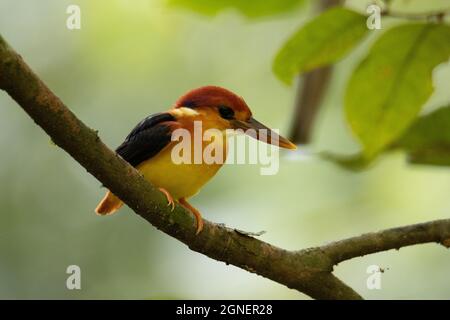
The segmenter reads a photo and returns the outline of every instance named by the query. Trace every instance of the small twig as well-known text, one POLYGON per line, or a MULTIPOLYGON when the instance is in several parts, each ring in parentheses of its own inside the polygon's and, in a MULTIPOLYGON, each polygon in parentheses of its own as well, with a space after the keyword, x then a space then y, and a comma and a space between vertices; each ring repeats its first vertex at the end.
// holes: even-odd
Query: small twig
POLYGON ((386 9, 381 12, 381 16, 386 16, 405 19, 414 20, 430 20, 434 18, 438 21, 442 21, 445 16, 449 14, 450 14, 450 8, 442 10, 428 12, 414 13, 410 13, 393 11, 389 9, 386 9))

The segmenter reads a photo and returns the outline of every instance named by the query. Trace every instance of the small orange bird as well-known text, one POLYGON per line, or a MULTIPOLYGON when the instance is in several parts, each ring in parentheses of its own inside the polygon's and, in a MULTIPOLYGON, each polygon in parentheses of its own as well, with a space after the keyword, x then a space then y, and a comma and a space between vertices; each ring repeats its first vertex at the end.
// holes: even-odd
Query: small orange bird
MULTIPOLYGON (((174 163, 172 156, 172 150, 178 142, 171 139, 173 131, 181 128, 189 131, 192 141, 190 145, 194 147, 195 142, 194 129, 194 121, 200 121, 202 130, 217 129, 223 133, 221 138, 207 142, 201 141, 203 148, 212 143, 217 150, 222 150, 225 157, 227 153, 227 135, 225 131, 231 129, 242 129, 246 133, 255 138, 271 144, 276 144, 283 148, 292 149, 297 147, 288 140, 280 136, 253 118, 250 109, 242 98, 226 89, 215 86, 204 86, 190 91, 178 99, 174 106, 166 112, 150 115, 139 123, 116 150, 117 154, 141 172, 144 177, 163 192, 173 210, 176 201, 194 214, 197 223, 196 234, 200 233, 203 227, 203 222, 200 212, 188 203, 186 199, 198 193, 201 187, 215 175, 224 163, 207 163, 203 161, 199 164, 193 161, 189 163, 174 163), (260 134, 265 130, 266 134, 260 134)), ((112 193, 108 191, 95 210, 98 215, 109 215, 118 210, 124 203, 112 193)))

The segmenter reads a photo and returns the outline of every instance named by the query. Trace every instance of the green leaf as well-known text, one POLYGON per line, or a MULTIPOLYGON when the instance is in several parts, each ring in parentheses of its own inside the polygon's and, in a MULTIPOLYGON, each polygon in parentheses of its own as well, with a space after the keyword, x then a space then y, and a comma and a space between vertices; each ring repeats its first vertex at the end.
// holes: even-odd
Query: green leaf
MULTIPOLYGON (((450 166, 450 105, 438 109, 426 115, 419 117, 406 131, 401 137, 388 147, 386 151, 403 151, 407 154, 409 162, 415 164, 421 164, 445 166, 450 166)), ((320 155, 322 159, 330 161, 346 169, 353 171, 359 171, 367 168, 373 164, 372 159, 368 159, 361 153, 350 155, 341 155, 329 152, 322 152, 320 155)))
POLYGON ((398 26, 387 31, 380 37, 372 47, 368 55, 359 65, 354 72, 346 89, 345 102, 345 109, 348 121, 353 131, 362 143, 364 148, 363 152, 366 158, 371 158, 401 135, 404 131, 414 120, 433 91, 432 74, 434 67, 448 59, 450 55, 450 27, 442 24, 418 23, 398 26))
POLYGON ((443 165, 450 166, 450 106, 446 106, 428 114, 420 117, 417 120, 404 134, 401 138, 396 141, 391 147, 391 149, 401 149, 406 151, 409 157, 410 162, 425 164, 443 165))
POLYGON ((366 24, 366 17, 360 14, 342 7, 337 7, 326 11, 299 29, 283 46, 278 53, 274 61, 273 68, 275 74, 285 83, 291 84, 293 78, 296 74, 306 72, 316 68, 331 64, 337 61, 346 55, 364 36, 368 31, 366 24))
POLYGON ((301 4, 304 0, 168 0, 169 5, 186 8, 205 15, 217 15, 220 11, 228 9, 236 9, 246 16, 252 18, 274 15, 293 10, 301 4))

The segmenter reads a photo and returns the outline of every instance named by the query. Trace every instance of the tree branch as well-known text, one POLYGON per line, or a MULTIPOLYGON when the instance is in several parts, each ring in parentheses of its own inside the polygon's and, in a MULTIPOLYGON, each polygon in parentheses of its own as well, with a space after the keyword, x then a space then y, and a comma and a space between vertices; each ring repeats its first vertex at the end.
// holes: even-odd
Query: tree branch
MULTIPOLYGON (((205 220, 204 230, 196 237, 195 233, 195 224, 192 215, 180 206, 170 213, 164 196, 148 182, 131 166, 113 152, 101 141, 96 132, 85 125, 61 102, 33 72, 22 59, 0 36, 0 88, 6 91, 51 138, 55 143, 66 151, 89 172, 126 203, 134 211, 157 228, 188 245, 191 249, 212 258, 258 274, 318 299, 361 299, 360 295, 342 282, 332 274, 333 265, 342 260, 363 253, 376 252, 376 248, 367 251, 368 244, 379 239, 368 235, 341 241, 331 245, 296 251, 287 251, 251 237, 239 233, 232 229, 205 220)), ((430 223, 434 226, 420 232, 421 228, 404 227, 404 232, 398 231, 398 238, 410 238, 409 232, 422 235, 408 241, 396 242, 396 246, 408 245, 438 240, 444 243, 448 243, 450 220, 443 220, 430 223)))
POLYGON ((365 234, 355 237, 331 243, 322 247, 322 251, 336 264, 349 259, 383 251, 394 249, 398 250, 403 247, 424 243, 439 243, 448 248, 450 247, 450 219, 446 219, 389 229, 378 232, 365 234))

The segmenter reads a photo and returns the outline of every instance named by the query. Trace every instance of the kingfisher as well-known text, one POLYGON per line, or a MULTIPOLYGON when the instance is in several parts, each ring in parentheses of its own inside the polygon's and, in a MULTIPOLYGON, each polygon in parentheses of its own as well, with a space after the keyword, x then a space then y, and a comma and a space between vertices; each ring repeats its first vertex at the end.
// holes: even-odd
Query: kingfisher
MULTIPOLYGON (((214 129, 222 133, 221 137, 209 141, 201 140, 202 148, 211 143, 216 150, 220 150, 226 159, 227 151, 227 132, 239 129, 253 138, 287 149, 296 149, 295 145, 253 118, 252 113, 243 98, 224 88, 216 86, 204 86, 190 91, 180 97, 168 111, 154 114, 147 117, 138 123, 116 150, 117 154, 134 167, 152 184, 164 194, 171 209, 175 209, 175 203, 180 204, 194 215, 196 223, 196 235, 203 230, 203 220, 200 212, 189 203, 187 199, 197 194, 202 187, 216 174, 225 161, 220 162, 180 163, 173 161, 173 151, 178 142, 171 138, 176 129, 183 129, 192 134, 190 140, 193 149, 195 145, 194 125, 198 120, 201 124, 201 130, 214 129)), ((94 211, 100 215, 109 215, 121 208, 123 202, 109 190, 94 211)))

